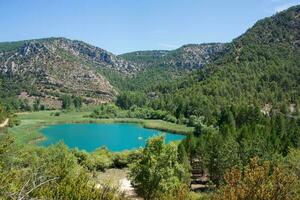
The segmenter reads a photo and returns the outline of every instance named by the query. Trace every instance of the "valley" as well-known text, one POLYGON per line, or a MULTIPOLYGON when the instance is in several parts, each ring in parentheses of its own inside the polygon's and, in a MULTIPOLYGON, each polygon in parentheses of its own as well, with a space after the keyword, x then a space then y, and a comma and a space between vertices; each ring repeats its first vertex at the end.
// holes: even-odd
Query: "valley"
POLYGON ((111 199, 135 199, 121 189, 125 187, 141 199, 150 200, 176 199, 181 200, 213 200, 300 199, 300 173, 299 169, 300 149, 300 6, 296 5, 258 21, 243 34, 227 43, 187 44, 173 50, 155 50, 137 51, 116 55, 105 50, 81 41, 58 37, 0 43, 0 199, 111 199))

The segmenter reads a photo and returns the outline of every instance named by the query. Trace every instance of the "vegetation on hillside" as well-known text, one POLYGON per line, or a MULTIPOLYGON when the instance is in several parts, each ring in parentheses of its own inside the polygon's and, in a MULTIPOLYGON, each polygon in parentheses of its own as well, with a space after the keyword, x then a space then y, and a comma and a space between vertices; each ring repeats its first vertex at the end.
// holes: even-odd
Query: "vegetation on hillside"
MULTIPOLYGON (((299 64, 300 56, 299 40, 297 39, 300 34, 299 29, 299 6, 296 6, 286 11, 258 22, 254 27, 250 29, 243 35, 232 42, 229 46, 228 52, 221 56, 216 61, 200 70, 179 80, 172 82, 160 82, 150 85, 144 85, 136 96, 143 92, 147 95, 143 105, 154 109, 165 110, 178 118, 188 118, 192 115, 203 116, 206 123, 215 125, 222 109, 231 105, 256 105, 266 112, 270 112, 271 109, 276 110, 285 114, 297 115, 299 113, 300 97, 300 68, 299 64)), ((126 92, 123 93, 118 98, 125 96, 126 92)))
POLYGON ((218 43, 210 43, 206 44, 193 44, 185 45, 175 50, 169 51, 162 50, 150 51, 140 51, 128 53, 119 56, 126 60, 137 64, 144 68, 150 68, 156 66, 166 67, 170 66, 174 69, 178 70, 182 72, 190 70, 199 68, 209 63, 215 59, 219 55, 223 53, 226 49, 226 44, 218 43))
POLYGON ((299 29, 300 23, 299 18, 300 6, 295 6, 284 12, 258 22, 253 28, 249 29, 246 33, 229 44, 228 51, 214 62, 176 82, 161 82, 151 85, 144 85, 143 89, 136 92, 125 92, 118 96, 116 103, 123 109, 130 109, 136 107, 164 111, 176 118, 178 123, 183 123, 195 127, 195 134, 182 143, 189 156, 191 162, 197 159, 200 163, 200 168, 204 174, 208 174, 212 184, 219 188, 221 194, 211 198, 227 199, 255 199, 259 198, 266 199, 279 198, 278 190, 281 190, 281 199, 299 199, 297 171, 289 172, 290 165, 283 167, 292 148, 299 149, 300 145, 300 121, 299 116, 300 94, 300 68, 299 29), (255 161, 249 161, 258 155, 260 162, 270 163, 262 166, 255 161), (232 179, 228 180, 227 169, 233 169, 234 173, 232 179), (282 184, 282 188, 275 188, 278 183, 282 184), (289 178, 285 180, 285 174, 289 174, 289 178), (250 187, 258 184, 262 187, 250 187), (145 96, 139 94, 143 92, 145 96), (267 187, 266 191, 261 191, 267 187))
MULTIPOLYGON (((196 180, 196 182, 205 182, 202 188, 209 191, 199 199, 239 199, 243 200, 256 199, 300 199, 300 169, 299 165, 300 153, 300 119, 299 115, 300 97, 300 45, 299 41, 300 29, 300 6, 294 6, 288 10, 258 22, 244 34, 226 46, 227 50, 211 63, 198 70, 176 76, 177 68, 172 68, 172 64, 165 61, 169 52, 150 52, 138 53, 136 58, 133 54, 122 55, 128 59, 137 62, 146 57, 145 66, 152 62, 151 59, 162 59, 163 63, 155 63, 138 75, 125 78, 118 73, 100 70, 120 90, 114 104, 103 104, 90 113, 85 120, 89 121, 93 118, 128 118, 159 119, 193 127, 194 132, 179 144, 164 144, 164 137, 157 137, 149 140, 145 148, 136 152, 111 153, 105 148, 99 148, 93 154, 76 149, 70 150, 62 143, 49 148, 31 147, 27 146, 20 148, 8 134, 1 134, 0 145, 0 197, 18 199, 36 198, 65 199, 119 199, 124 197, 116 190, 108 186, 96 188, 92 173, 112 167, 130 167, 130 178, 139 195, 147 199, 194 199, 195 197, 188 189, 193 182, 190 178, 191 172, 196 172, 209 180, 196 180)), ((0 85, 4 90, 0 92, 1 97, 14 97, 25 84, 21 82, 15 85, 8 84, 12 81, 8 78, 2 81, 0 85)), ((72 106, 80 108, 83 100, 78 96, 60 95, 65 110, 72 106)), ((17 100, 3 101, 4 108, 0 109, 0 122, 11 113, 10 107, 20 108, 23 104, 17 100)), ((55 115, 49 116, 55 122, 63 121, 65 116, 55 115)), ((75 42, 81 53, 88 51, 85 45, 75 42)), ((34 110, 42 109, 38 98, 33 106, 34 110)), ((2 44, 2 49, 8 49, 7 44, 2 44)), ((190 64, 181 59, 179 63, 190 64)), ((175 60, 181 58, 177 53, 175 60)), ((74 115, 72 120, 76 120, 78 116, 74 115)), ((29 123, 30 127, 38 125, 29 123)), ((187 46, 183 48, 191 48, 194 46, 187 46)), ((32 92, 37 91, 32 87, 32 92)), ((44 121, 38 116, 39 120, 44 121)))

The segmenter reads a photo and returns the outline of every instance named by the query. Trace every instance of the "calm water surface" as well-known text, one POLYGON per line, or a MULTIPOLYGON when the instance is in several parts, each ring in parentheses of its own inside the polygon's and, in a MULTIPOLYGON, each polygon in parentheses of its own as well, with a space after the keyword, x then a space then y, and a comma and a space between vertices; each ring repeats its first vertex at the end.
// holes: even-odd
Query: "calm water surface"
MULTIPOLYGON (((109 150, 114 151, 120 151, 127 150, 136 149, 140 147, 144 147, 147 140, 149 138, 162 133, 161 131, 150 129, 143 128, 142 126, 135 124, 130 124, 119 123, 115 124, 70 124, 52 125, 42 129, 42 133, 48 138, 40 144, 43 146, 48 146, 57 142, 62 141, 71 148, 76 148, 83 149, 90 152, 102 146, 106 146, 109 150)), ((165 133, 165 138, 167 143, 178 140, 182 140, 185 136, 177 134, 165 133)))

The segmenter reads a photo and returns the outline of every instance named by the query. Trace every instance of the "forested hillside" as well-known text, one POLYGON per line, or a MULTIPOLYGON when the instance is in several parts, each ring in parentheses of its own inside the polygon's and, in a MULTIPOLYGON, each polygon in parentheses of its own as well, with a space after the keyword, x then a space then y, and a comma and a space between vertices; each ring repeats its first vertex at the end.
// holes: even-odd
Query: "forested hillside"
POLYGON ((117 95, 119 91, 130 90, 140 90, 146 86, 155 84, 158 82, 175 80, 186 75, 193 69, 201 67, 215 59, 217 54, 224 51, 225 45, 219 44, 186 45, 174 51, 152 51, 128 53, 120 56, 116 56, 102 49, 83 42, 64 38, 47 38, 42 39, 12 42, 6 42, 0 43, 0 86, 1 90, 0 95, 2 100, 15 109, 19 109, 24 110, 24 107, 32 106, 35 101, 39 100, 47 109, 60 108, 62 103, 61 97, 65 95, 72 96, 81 96, 86 104, 97 104, 110 101, 117 95))
POLYGON ((205 116, 205 120, 211 124, 216 122, 213 116, 219 116, 222 108, 235 104, 255 105, 266 112, 269 112, 271 108, 279 110, 284 113, 296 114, 299 110, 300 92, 300 63, 299 40, 300 30, 299 5, 272 17, 259 21, 243 35, 233 41, 224 55, 219 57, 216 61, 206 66, 202 69, 189 75, 182 80, 173 82, 153 84, 145 89, 146 94, 154 94, 155 98, 149 98, 148 105, 156 109, 167 110, 178 118, 183 117, 189 117, 190 115, 205 116))
MULTIPOLYGON (((245 33, 228 44, 228 49, 214 61, 201 69, 193 72, 178 80, 155 83, 136 92, 125 92, 120 95, 116 102, 118 106, 144 118, 159 118, 182 124, 186 124, 195 128, 194 134, 179 145, 178 149, 180 155, 186 155, 189 160, 192 174, 191 188, 200 191, 216 188, 215 193, 208 195, 207 199, 299 199, 299 168, 295 168, 295 161, 299 159, 300 135, 300 120, 299 116, 300 96, 300 6, 295 6, 287 10, 268 18, 259 21, 245 33)), ((146 164, 141 163, 141 169, 146 164)))
POLYGON ((154 51, 140 51, 119 55, 123 58, 130 62, 138 64, 143 67, 162 66, 172 66, 173 68, 177 68, 183 70, 189 70, 193 69, 200 68, 206 64, 210 63, 212 61, 226 50, 226 44, 218 43, 211 43, 209 44, 193 44, 185 45, 175 50, 169 51, 158 50, 154 51))
POLYGON ((197 70, 210 63, 223 54, 227 49, 227 44, 217 43, 211 43, 207 44, 193 44, 185 45, 177 49, 170 51, 162 50, 144 51, 140 51, 123 54, 118 56, 129 62, 140 67, 141 71, 133 76, 128 78, 114 75, 112 80, 110 75, 108 77, 115 86, 123 91, 125 90, 130 91, 141 91, 150 86, 157 85, 157 83, 164 83, 172 81, 176 81, 185 77, 193 71, 197 70), (121 82, 125 84, 117 84, 121 82))
POLYGON ((76 122, 111 122, 156 122, 162 125, 159 130, 169 130, 167 126, 182 127, 177 132, 186 134, 186 138, 179 142, 165 144, 163 135, 148 140, 145 147, 137 150, 114 153, 105 148, 99 148, 90 153, 76 149, 70 149, 61 143, 48 148, 32 145, 18 144, 10 134, 0 133, 0 198, 9 199, 126 199, 123 193, 107 184, 98 185, 98 173, 110 168, 125 168, 129 170, 128 177, 139 196, 147 200, 157 199, 224 200, 258 200, 289 200, 300 199, 300 114, 300 5, 259 21, 242 35, 227 44, 218 44, 186 45, 174 51, 154 51, 136 52, 115 56, 103 50, 78 41, 56 38, 10 43, 0 43, 0 102, 0 122, 7 118, 14 118, 12 110, 37 110, 45 109, 42 100, 60 101, 63 110, 47 112, 33 112, 44 114, 29 118, 23 118, 26 141, 46 124, 76 122), (86 108, 84 117, 80 109, 83 103, 103 103, 95 108, 86 108), (34 97, 32 108, 26 97, 34 97), (75 107, 74 112, 70 112, 71 105, 75 107), (109 118, 102 121, 94 118, 109 118))

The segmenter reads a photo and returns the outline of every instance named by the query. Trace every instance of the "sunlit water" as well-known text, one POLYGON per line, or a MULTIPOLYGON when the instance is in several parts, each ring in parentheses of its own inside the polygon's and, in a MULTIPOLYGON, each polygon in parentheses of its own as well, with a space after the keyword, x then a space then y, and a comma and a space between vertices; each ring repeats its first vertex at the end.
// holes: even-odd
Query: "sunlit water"
MULTIPOLYGON (((70 124, 52 125, 42 129, 42 133, 48 138, 40 144, 43 146, 47 146, 63 141, 68 147, 72 148, 76 147, 90 152, 102 146, 106 146, 109 150, 114 151, 119 151, 135 149, 145 146, 147 139, 156 135, 162 134, 162 132, 157 130, 151 129, 147 129, 137 124, 125 123, 118 123, 114 124, 70 124)), ((177 134, 168 133, 164 133, 165 137, 167 143, 178 140, 182 140, 185 136, 177 134)))

